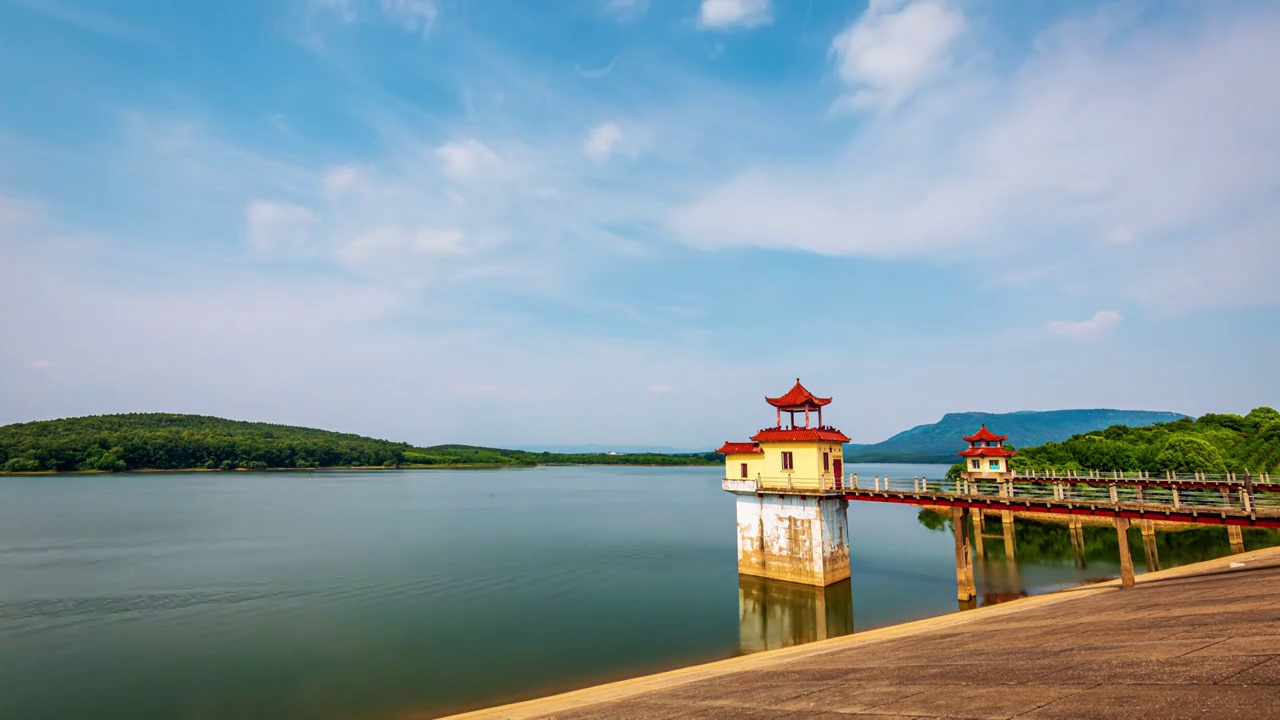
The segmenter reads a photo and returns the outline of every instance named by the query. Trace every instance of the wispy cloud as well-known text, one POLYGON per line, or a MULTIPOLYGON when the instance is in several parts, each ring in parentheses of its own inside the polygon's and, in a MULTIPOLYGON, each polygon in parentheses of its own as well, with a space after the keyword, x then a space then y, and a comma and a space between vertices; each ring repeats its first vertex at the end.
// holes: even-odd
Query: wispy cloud
POLYGON ((610 121, 598 125, 589 132, 583 143, 582 149, 584 154, 593 161, 602 163, 607 161, 623 140, 623 131, 617 123, 610 121))
POLYGON ((699 11, 698 26, 710 30, 749 29, 769 24, 773 21, 771 0, 702 0, 699 11))
POLYGON ((1112 331, 1122 320, 1121 314, 1113 310, 1097 311, 1090 319, 1079 321, 1071 321, 1057 320, 1048 322, 1045 327, 1046 331, 1053 336, 1072 341, 1089 342, 1100 340, 1112 331))
POLYGON ((58 0, 9 0, 13 3, 55 21, 104 37, 127 42, 140 42, 148 44, 163 44, 163 38, 160 34, 148 28, 120 20, 108 14, 58 0))

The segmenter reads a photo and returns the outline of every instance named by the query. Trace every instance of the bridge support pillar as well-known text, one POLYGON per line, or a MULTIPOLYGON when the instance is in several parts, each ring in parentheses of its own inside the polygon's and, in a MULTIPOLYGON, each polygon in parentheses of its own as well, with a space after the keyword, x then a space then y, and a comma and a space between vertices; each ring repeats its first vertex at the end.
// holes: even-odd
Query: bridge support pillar
POLYGON ((737 504, 738 554, 738 572, 742 574, 823 587, 850 578, 849 551, 848 501, 842 497, 805 496, 735 492, 737 504))
POLYGON ((969 508, 952 507, 951 514, 955 540, 955 554, 957 578, 958 596, 959 601, 968 601, 976 599, 976 586, 973 568, 971 547, 969 541, 969 508))
POLYGON ((979 508, 974 508, 969 510, 972 518, 973 534, 973 556, 980 559, 984 557, 983 528, 983 511, 979 508))
POLYGON ((1242 530, 1240 526, 1232 525, 1228 525, 1227 528, 1228 537, 1232 554, 1239 554, 1245 551, 1242 534, 1242 530))
POLYGON ((1012 560, 1016 557, 1014 517, 1012 511, 1006 510, 1002 510, 1001 515, 1006 559, 1012 560))
POLYGON ((1118 538, 1119 554, 1122 588, 1133 588, 1135 583, 1133 563, 1128 541, 1127 532, 1131 523, 1128 518, 1118 517, 1114 520, 1118 538))
POLYGON ((1150 520, 1141 520, 1140 524, 1147 570, 1150 572, 1155 571, 1160 569, 1154 526, 1154 522, 1150 520))
POLYGON ((1073 554, 1073 558, 1077 567, 1082 568, 1086 567, 1085 554, 1085 545, 1083 537, 1083 531, 1082 522, 1079 518, 1072 516, 1068 516, 1069 530, 1073 554))

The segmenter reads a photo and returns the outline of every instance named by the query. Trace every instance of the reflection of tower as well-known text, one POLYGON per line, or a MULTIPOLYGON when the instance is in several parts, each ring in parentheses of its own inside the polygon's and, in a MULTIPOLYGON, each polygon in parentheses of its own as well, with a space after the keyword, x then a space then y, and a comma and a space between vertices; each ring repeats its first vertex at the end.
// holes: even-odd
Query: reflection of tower
POLYGON ((847 579, 824 587, 818 587, 739 574, 740 650, 744 653, 771 650, 853 633, 853 616, 851 581, 847 579))
POLYGON ((822 410, 832 399, 815 396, 797 381, 783 396, 765 398, 776 410, 776 427, 762 429, 751 437, 752 442, 726 442, 718 451, 726 457, 725 490, 735 494, 737 502, 738 573, 821 586, 850 578, 847 507, 843 485, 843 445, 850 439, 837 429, 823 425, 822 410), (790 416, 787 427, 781 422, 784 411, 790 416), (797 413, 803 413, 804 426, 797 425, 797 413))

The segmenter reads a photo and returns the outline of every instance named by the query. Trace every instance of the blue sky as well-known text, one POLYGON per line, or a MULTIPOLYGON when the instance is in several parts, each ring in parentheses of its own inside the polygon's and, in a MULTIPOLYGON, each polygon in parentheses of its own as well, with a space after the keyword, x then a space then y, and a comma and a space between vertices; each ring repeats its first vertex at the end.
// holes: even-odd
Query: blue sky
POLYGON ((797 375, 815 392, 835 395, 830 420, 863 443, 954 411, 1119 407, 1202 413, 1280 404, 1280 59, 1280 5, 1264 2, 983 2, 976 0, 648 0, 570 0, 552 3, 451 0, 289 0, 189 3, 0 0, 0 319, 0 423, 92 413, 165 410, 309 425, 413 441, 520 445, 586 443, 702 447, 747 434, 772 420, 760 396, 784 392, 797 375))

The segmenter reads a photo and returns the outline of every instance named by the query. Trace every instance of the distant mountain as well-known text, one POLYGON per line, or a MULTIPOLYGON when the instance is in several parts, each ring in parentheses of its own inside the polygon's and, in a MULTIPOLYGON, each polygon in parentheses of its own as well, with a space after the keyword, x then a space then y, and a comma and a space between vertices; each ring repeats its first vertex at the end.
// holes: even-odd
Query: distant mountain
POLYGON ((846 446, 846 459, 855 462, 936 462, 955 463, 956 451, 966 447, 962 437, 974 433, 984 422, 992 432, 1009 436, 1008 442, 1016 447, 1029 447, 1052 441, 1060 442, 1073 435, 1118 425, 1136 427, 1173 421, 1188 416, 1172 412, 1119 410, 1111 409, 1079 409, 1050 411, 1024 411, 1009 413, 986 413, 980 412, 948 413, 937 423, 917 426, 876 444, 851 444, 846 446))

